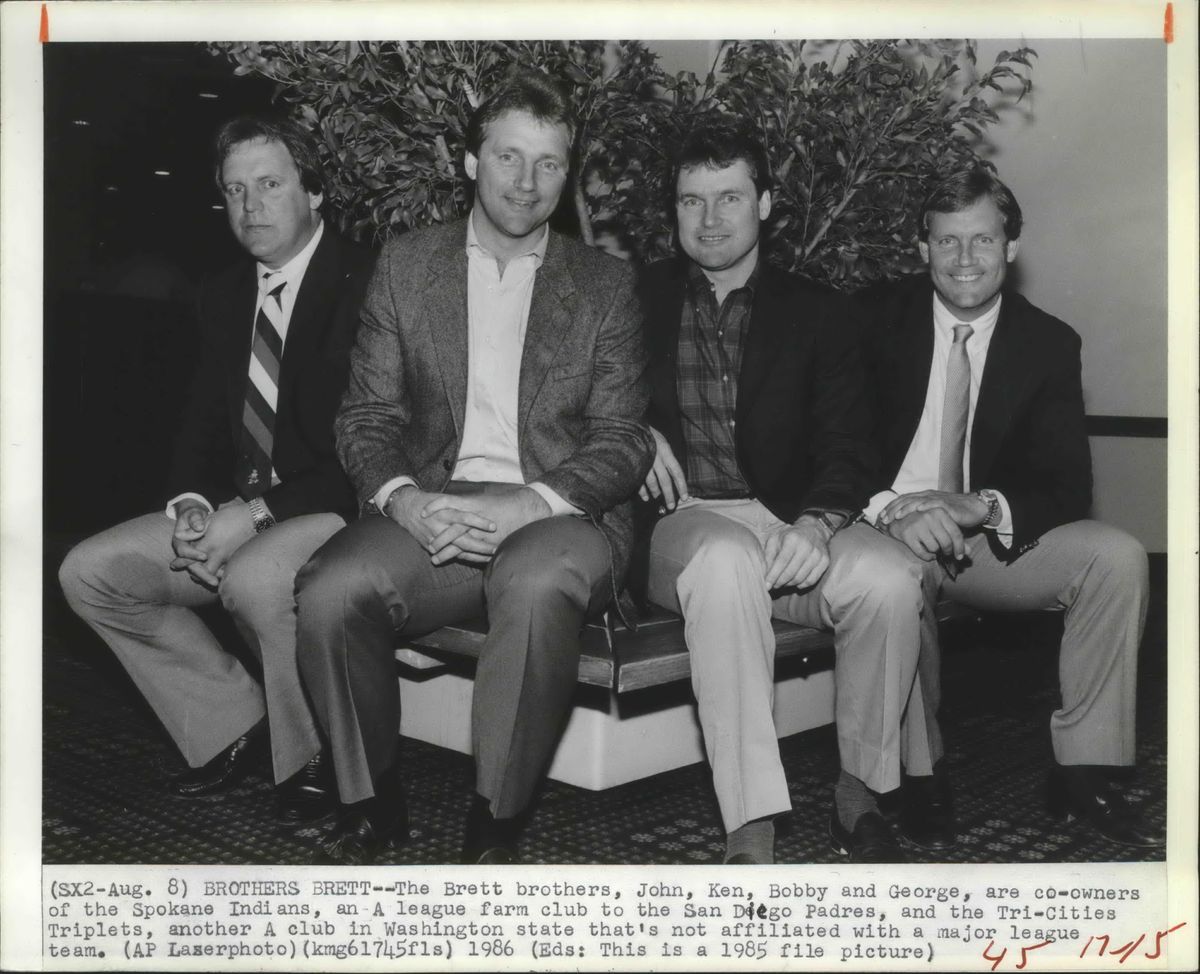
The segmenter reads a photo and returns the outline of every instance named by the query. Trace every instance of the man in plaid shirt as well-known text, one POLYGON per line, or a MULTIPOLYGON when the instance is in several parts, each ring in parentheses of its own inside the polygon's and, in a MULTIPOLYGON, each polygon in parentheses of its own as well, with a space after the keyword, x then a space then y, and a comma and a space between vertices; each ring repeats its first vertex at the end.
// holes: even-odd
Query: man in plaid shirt
POLYGON ((861 861, 903 861, 903 853, 875 804, 875 794, 899 786, 899 720, 914 678, 922 603, 921 564, 907 549, 850 516, 861 509, 875 464, 856 330, 846 298, 774 269, 759 259, 759 226, 772 209, 767 162, 762 147, 734 121, 715 118, 689 134, 677 155, 674 184, 679 243, 684 256, 648 267, 641 284, 652 363, 652 398, 648 416, 658 452, 640 494, 658 513, 649 544, 648 595, 654 602, 683 614, 699 715, 727 837, 727 863, 772 863, 775 816, 791 807, 772 715, 774 652, 771 616, 835 632, 838 736, 842 768, 829 827, 835 848, 861 861))

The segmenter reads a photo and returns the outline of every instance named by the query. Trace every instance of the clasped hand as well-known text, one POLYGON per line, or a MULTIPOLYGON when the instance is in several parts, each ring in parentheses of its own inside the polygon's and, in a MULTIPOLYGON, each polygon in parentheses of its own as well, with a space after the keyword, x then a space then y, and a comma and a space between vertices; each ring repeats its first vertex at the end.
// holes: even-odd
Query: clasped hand
POLYGON ((957 562, 964 558, 966 551, 964 531, 976 528, 987 518, 988 504, 975 494, 931 490, 905 494, 892 500, 879 515, 878 524, 887 533, 903 543, 922 560, 929 561, 939 557, 957 562))
POLYGON ((456 494, 426 492, 414 487, 403 488, 389 504, 387 513, 430 553, 432 563, 438 566, 454 559, 483 565, 491 560, 501 542, 520 527, 551 515, 550 507, 536 491, 521 485, 513 485, 511 490, 456 494))
POLYGON ((764 555, 767 566, 766 581, 769 590, 793 587, 803 589, 817 584, 829 566, 829 530, 817 519, 806 516, 793 525, 781 524, 768 535, 764 547, 764 555))
POLYGON ((211 588, 217 588, 224 575, 225 565, 236 550, 254 535, 254 524, 245 502, 239 498, 222 504, 215 512, 196 502, 184 502, 178 507, 172 543, 175 556, 170 563, 170 569, 178 571, 186 570, 197 581, 211 588))

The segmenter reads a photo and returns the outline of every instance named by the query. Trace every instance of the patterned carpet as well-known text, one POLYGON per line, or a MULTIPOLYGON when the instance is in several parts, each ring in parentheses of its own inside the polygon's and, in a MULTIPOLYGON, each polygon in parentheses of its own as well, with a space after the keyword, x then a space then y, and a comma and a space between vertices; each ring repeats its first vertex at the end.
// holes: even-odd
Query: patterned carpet
MULTIPOLYGON (((307 862, 321 829, 286 830, 272 822, 268 768, 222 796, 197 800, 173 799, 162 788, 164 774, 183 767, 171 743, 105 646, 69 614, 53 586, 47 586, 44 638, 44 707, 43 858, 46 863, 299 864, 307 862)), ((1062 624, 1053 616, 1002 618, 955 624, 946 634, 943 720, 962 840, 951 856, 914 856, 919 862, 1149 861, 1163 856, 1134 854, 1081 828, 1057 828, 1044 812, 1040 793, 1051 756, 1046 722, 1056 704, 1055 647, 1062 624)), ((706 765, 700 764, 598 793, 550 782, 541 793, 522 849, 523 861, 545 863, 719 863, 724 839, 706 765)), ((390 854, 393 863, 442 863, 455 861, 472 784, 472 763, 462 755, 408 739, 402 744, 412 822, 410 843, 390 854)), ((781 824, 776 853, 780 862, 825 863, 840 861, 829 849, 825 830, 837 765, 834 729, 827 727, 789 737, 780 743, 795 809, 781 824)), ((1166 821, 1166 648, 1163 585, 1157 585, 1140 665, 1138 771, 1125 788, 1153 824, 1166 821)))

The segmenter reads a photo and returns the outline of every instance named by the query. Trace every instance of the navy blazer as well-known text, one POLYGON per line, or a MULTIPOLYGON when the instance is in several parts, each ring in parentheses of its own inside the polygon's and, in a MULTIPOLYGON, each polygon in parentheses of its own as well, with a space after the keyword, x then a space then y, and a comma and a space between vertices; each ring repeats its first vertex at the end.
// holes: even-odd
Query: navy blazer
MULTIPOLYGON (((1081 381, 1080 337, 1070 326, 1034 306, 1016 291, 1004 290, 1000 314, 989 347, 971 431, 970 486, 975 489, 987 487, 1003 493, 1012 511, 1013 547, 1005 548, 988 533, 997 557, 1010 562, 1037 544, 1037 538, 1054 527, 1087 517, 1092 503, 1092 477, 1081 381)), ((868 320, 865 345, 876 423, 877 440, 882 460, 876 491, 890 487, 899 471, 923 412, 933 353, 932 282, 925 276, 873 289, 859 296, 868 320)))
MULTIPOLYGON (((745 341, 735 409, 735 443, 740 469, 754 496, 783 521, 791 523, 807 508, 829 508, 856 511, 864 506, 876 470, 854 304, 838 293, 762 263, 745 341)), ((687 276, 687 259, 675 258, 646 267, 639 283, 651 357, 651 399, 647 422, 662 433, 686 471, 686 452, 680 419, 676 378, 677 351, 687 276)))
MULTIPOLYGON (((336 459, 332 421, 346 384, 349 352, 357 327, 358 315, 375 255, 339 237, 329 223, 305 273, 293 309, 281 364, 272 460, 280 482, 262 495, 277 521, 303 514, 333 512, 348 518, 355 512, 354 491, 336 459)), ((169 496, 197 491, 215 505, 236 497, 235 466, 242 433, 242 418, 258 285, 255 262, 243 260, 215 277, 202 289, 198 310, 201 350, 168 481, 169 496)))

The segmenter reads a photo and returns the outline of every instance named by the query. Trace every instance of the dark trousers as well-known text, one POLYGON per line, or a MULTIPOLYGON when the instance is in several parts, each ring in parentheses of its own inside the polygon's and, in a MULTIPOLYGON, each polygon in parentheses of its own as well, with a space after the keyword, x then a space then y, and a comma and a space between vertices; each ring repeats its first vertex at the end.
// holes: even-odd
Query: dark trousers
POLYGON ((367 516, 347 526, 321 548, 297 576, 298 654, 301 674, 319 724, 331 749, 341 801, 347 804, 373 796, 375 780, 397 757, 400 705, 394 652, 398 636, 415 636, 486 613, 490 627, 477 665, 472 708, 472 734, 479 794, 488 799, 494 816, 507 818, 523 810, 557 745, 577 679, 580 631, 586 615, 600 610, 611 597, 608 544, 600 531, 586 520, 562 515, 531 523, 506 538, 486 567, 454 562, 437 567, 417 541, 388 517, 367 516))

